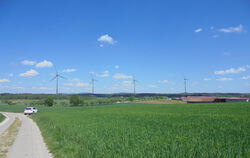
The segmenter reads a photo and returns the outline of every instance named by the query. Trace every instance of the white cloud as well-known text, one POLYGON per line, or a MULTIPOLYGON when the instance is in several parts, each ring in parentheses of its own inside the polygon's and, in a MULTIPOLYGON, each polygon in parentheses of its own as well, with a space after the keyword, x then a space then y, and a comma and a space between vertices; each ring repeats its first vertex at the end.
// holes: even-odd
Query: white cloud
POLYGON ((101 74, 97 74, 98 77, 108 77, 109 75, 109 71, 105 70, 107 71, 105 71, 101 74))
POLYGON ((250 75, 246 76, 241 77, 243 78, 241 79, 246 80, 250 79, 250 75))
POLYGON ((124 74, 120 73, 118 73, 114 75, 113 78, 114 79, 132 79, 133 77, 132 76, 128 76, 124 74))
POLYGON ((9 82, 11 81, 7 79, 0 79, 0 83, 4 83, 9 82))
POLYGON ((35 65, 37 63, 34 61, 25 60, 21 62, 23 65, 35 65))
POLYGON ((242 25, 240 23, 240 25, 236 27, 232 27, 224 28, 219 29, 220 32, 229 33, 238 32, 239 33, 243 31, 244 30, 242 25))
POLYGON ((246 71, 246 68, 242 67, 240 67, 237 69, 233 68, 225 70, 214 71, 216 72, 213 72, 217 75, 231 74, 235 74, 240 73, 246 71))
POLYGON ((15 74, 11 73, 10 72, 9 77, 13 77, 14 75, 15 74))
POLYGON ((212 26, 209 28, 212 30, 215 28, 212 26))
POLYGON ((193 31, 197 33, 202 31, 202 28, 199 28, 193 31))
POLYGON ((210 78, 204 78, 204 81, 210 81, 212 79, 210 78))
POLYGON ((156 85, 150 85, 147 87, 155 89, 156 88, 158 88, 158 86, 156 85))
POLYGON ((219 78, 215 80, 219 81, 232 81, 234 79, 230 78, 219 78))
POLYGON ((104 44, 101 44, 98 46, 103 47, 104 47, 104 44))
POLYGON ((31 77, 35 76, 39 74, 38 72, 32 69, 31 70, 24 72, 26 73, 21 73, 20 76, 23 77, 31 77))
POLYGON ((63 85, 69 86, 73 86, 73 83, 66 83, 63 85))
POLYGON ((36 64, 37 69, 38 68, 51 67, 53 66, 52 62, 45 60, 41 62, 36 64))
POLYGON ((90 85, 87 83, 79 82, 75 85, 78 87, 88 87, 90 85))
POLYGON ((61 71, 64 72, 68 72, 66 73, 74 72, 77 70, 75 69, 65 69, 61 71))
MULTIPOLYGON (((102 42, 110 44, 114 44, 118 41, 115 41, 112 37, 107 34, 103 35, 100 37, 98 39, 99 42, 102 42)), ((99 45, 102 47, 104 46, 99 45)))
POLYGON ((119 65, 115 65, 115 69, 119 69, 121 67, 119 65))

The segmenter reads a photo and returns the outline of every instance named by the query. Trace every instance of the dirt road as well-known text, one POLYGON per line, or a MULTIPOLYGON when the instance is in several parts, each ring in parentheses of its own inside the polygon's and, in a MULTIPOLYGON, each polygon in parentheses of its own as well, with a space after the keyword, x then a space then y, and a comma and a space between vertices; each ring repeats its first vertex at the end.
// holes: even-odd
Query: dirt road
POLYGON ((22 124, 20 128, 16 138, 13 145, 12 145, 7 154, 7 158, 52 158, 52 156, 49 152, 45 144, 41 135, 41 133, 38 127, 34 121, 28 117, 23 115, 24 114, 7 113, 3 113, 6 117, 6 119, 0 125, 0 134, 8 128, 13 122, 16 116, 17 117, 22 121, 22 124))

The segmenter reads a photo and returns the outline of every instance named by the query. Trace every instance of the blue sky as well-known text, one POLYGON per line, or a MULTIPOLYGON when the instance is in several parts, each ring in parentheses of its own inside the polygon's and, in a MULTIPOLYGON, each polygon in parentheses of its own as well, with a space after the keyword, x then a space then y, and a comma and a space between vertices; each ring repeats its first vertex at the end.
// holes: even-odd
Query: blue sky
POLYGON ((91 72, 97 81, 95 89, 96 93, 133 92, 132 75, 138 80, 137 87, 137 92, 179 93, 184 91, 184 77, 188 77, 187 88, 188 92, 233 92, 250 93, 250 38, 249 34, 250 26, 250 2, 246 0, 192 0, 188 1, 182 0, 128 0, 124 1, 118 0, 107 0, 103 1, 91 0, 74 0, 70 1, 58 0, 33 0, 12 1, 2 0, 0 4, 0 53, 1 57, 0 68, 0 92, 21 93, 25 92, 34 93, 55 93, 55 81, 51 81, 55 72, 53 67, 56 66, 62 76, 68 79, 59 81, 59 92, 66 93, 91 92, 91 72))

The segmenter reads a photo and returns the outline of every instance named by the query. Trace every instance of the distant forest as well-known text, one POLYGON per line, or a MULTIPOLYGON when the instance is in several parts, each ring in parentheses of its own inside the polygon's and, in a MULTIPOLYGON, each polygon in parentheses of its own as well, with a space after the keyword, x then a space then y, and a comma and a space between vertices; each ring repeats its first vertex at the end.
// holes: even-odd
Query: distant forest
MULTIPOLYGON (((226 97, 235 97, 250 98, 250 93, 186 93, 188 94, 183 93, 173 94, 153 93, 139 93, 134 95, 133 93, 125 93, 105 94, 95 94, 86 93, 82 94, 77 94, 81 97, 98 97, 102 98, 109 97, 128 97, 132 96, 139 97, 147 97, 164 96, 172 98, 173 97, 183 97, 187 95, 188 96, 207 96, 226 97)), ((55 99, 69 99, 72 94, 57 94, 59 95, 51 94, 16 94, 2 93, 1 95, 0 93, 0 98, 1 100, 12 99, 32 99, 39 100, 44 99, 49 97, 53 97, 55 99)))

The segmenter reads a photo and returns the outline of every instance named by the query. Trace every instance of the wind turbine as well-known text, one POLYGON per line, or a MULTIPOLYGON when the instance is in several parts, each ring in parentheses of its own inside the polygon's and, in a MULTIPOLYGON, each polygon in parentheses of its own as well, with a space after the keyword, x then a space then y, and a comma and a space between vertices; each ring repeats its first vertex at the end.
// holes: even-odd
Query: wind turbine
POLYGON ((184 84, 185 94, 187 98, 186 84, 187 79, 188 80, 185 76, 184 79, 184 84))
POLYGON ((54 66, 56 74, 55 77, 53 77, 50 81, 56 80, 56 94, 58 94, 58 80, 59 78, 66 79, 65 77, 61 76, 58 72, 56 68, 56 66, 54 66))
POLYGON ((91 73, 91 80, 92 90, 92 94, 94 94, 94 84, 97 80, 94 79, 93 73, 91 73))
POLYGON ((134 96, 136 93, 136 82, 138 82, 134 77, 133 75, 133 84, 134 92, 134 96))

